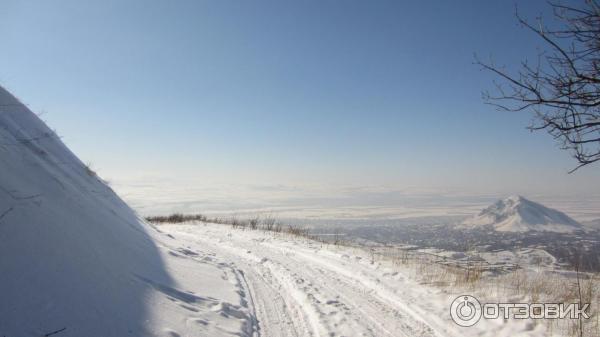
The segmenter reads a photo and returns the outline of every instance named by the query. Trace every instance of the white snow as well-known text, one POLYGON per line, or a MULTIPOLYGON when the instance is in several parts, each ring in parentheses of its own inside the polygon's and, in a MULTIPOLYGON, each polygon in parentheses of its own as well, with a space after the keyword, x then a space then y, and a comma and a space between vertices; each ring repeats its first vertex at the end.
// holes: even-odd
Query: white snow
MULTIPOLYGON (((0 337, 41 336, 54 332, 56 337, 71 336, 178 336, 174 331, 179 331, 186 336, 201 336, 233 334, 251 330, 248 310, 241 304, 244 298, 239 292, 239 276, 225 266, 218 266, 208 260, 200 263, 171 256, 155 242, 156 231, 145 223, 102 181, 69 151, 55 134, 33 113, 5 90, 0 89, 0 337), (197 311, 204 312, 197 319, 193 314, 197 311)), ((183 256, 186 252, 174 253, 183 256)))
POLYGON ((174 252, 185 250, 189 252, 185 258, 191 258, 200 263, 207 258, 221 266, 234 269, 242 276, 252 298, 252 308, 257 320, 257 335, 266 336, 423 336, 546 336, 546 328, 542 325, 537 325, 528 320, 482 320, 473 327, 463 328, 452 322, 449 312, 450 302, 467 290, 461 289, 443 290, 438 287, 417 282, 407 267, 397 266, 390 261, 372 261, 368 251, 358 248, 322 244, 314 241, 282 234, 260 231, 233 229, 229 226, 213 224, 192 223, 177 225, 163 225, 158 228, 164 232, 162 241, 174 252))
POLYGON ((582 229, 582 225, 565 214, 557 210, 549 208, 520 196, 510 196, 510 197, 500 200, 483 210, 477 215, 466 220, 461 224, 463 228, 476 228, 482 226, 491 226, 498 231, 517 232, 538 231, 561 232, 571 232, 582 229))
POLYGON ((68 150, 56 135, 35 114, 0 87, 0 336, 10 337, 51 335, 56 337, 191 336, 543 336, 546 332, 543 327, 524 320, 482 322, 471 328, 460 328, 450 320, 449 305, 463 291, 447 292, 437 287, 418 283, 404 270, 389 263, 371 261, 368 251, 355 248, 326 246, 306 239, 268 232, 233 229, 229 226, 210 224, 165 225, 155 228, 142 221, 111 189, 68 150))

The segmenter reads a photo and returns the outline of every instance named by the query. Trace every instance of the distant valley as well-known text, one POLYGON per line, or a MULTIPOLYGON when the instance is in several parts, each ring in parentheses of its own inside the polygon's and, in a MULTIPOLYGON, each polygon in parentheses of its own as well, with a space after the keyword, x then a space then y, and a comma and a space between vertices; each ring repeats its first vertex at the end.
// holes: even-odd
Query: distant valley
MULTIPOLYGON (((508 252, 512 254, 522 251, 545 251, 553 257, 553 265, 546 267, 572 269, 578 264, 581 270, 600 271, 600 229, 595 226, 597 221, 588 222, 581 224, 560 211, 551 209, 522 197, 512 196, 497 202, 481 211, 478 215, 465 219, 455 218, 420 221, 415 220, 411 223, 371 225, 339 226, 333 229, 322 226, 313 227, 313 232, 323 235, 331 240, 341 239, 374 246, 396 246, 408 250, 428 251, 432 249, 441 251, 467 253, 458 256, 477 259, 483 256, 502 255, 508 252)), ((518 257, 503 261, 513 264, 519 264, 518 257)))

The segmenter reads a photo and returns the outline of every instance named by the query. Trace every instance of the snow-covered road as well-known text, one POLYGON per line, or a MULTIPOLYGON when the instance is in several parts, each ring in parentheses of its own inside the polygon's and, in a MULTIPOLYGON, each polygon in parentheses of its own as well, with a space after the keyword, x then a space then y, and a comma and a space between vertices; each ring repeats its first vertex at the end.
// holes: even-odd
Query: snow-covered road
MULTIPOLYGON (((514 326, 506 331, 500 326, 483 325, 479 327, 463 328, 454 325, 449 316, 449 305, 455 294, 444 293, 438 289, 417 284, 405 274, 379 261, 372 261, 368 251, 353 248, 324 245, 317 242, 287 235, 260 231, 233 229, 229 226, 199 223, 188 225, 164 225, 158 227, 162 234, 159 240, 168 251, 167 266, 173 257, 193 260, 199 264, 211 263, 221 270, 234 276, 240 298, 229 306, 244 314, 234 316, 240 321, 238 334, 246 336, 433 336, 500 335, 515 333, 514 326)), ((224 332, 235 332, 230 328, 213 330, 224 332)), ((195 310, 190 315, 202 315, 202 310, 195 310)), ((521 334, 536 333, 529 328, 521 334)), ((230 316, 226 310, 223 315, 230 316)))

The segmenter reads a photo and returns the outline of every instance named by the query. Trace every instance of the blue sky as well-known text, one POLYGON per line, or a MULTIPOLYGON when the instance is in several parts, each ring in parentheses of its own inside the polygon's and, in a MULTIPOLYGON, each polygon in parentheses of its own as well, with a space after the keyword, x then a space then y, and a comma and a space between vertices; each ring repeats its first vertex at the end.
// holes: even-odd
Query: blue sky
MULTIPOLYGON (((348 185, 451 189, 492 193, 551 193, 592 194, 600 188, 600 166, 587 167, 572 175, 565 173, 576 164, 547 134, 527 132, 530 114, 499 112, 481 102, 481 91, 492 88, 493 77, 473 64, 475 52, 482 58, 492 56, 498 63, 510 65, 533 55, 541 42, 517 24, 514 15, 515 3, 510 1, 220 1, 20 1, 0 1, 0 82, 42 116, 84 161, 88 161, 108 180, 123 181, 147 176, 229 184, 244 183, 282 185, 348 185)), ((532 18, 547 10, 546 1, 517 1, 521 14, 532 18)))

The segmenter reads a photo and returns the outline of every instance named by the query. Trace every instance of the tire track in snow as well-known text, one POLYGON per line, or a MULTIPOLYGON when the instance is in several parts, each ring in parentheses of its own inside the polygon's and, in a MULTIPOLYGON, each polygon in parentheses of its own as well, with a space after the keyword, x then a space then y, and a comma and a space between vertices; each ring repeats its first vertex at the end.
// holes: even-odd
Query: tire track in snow
POLYGON ((243 270, 257 304, 255 309, 261 331, 266 336, 326 336, 349 335, 376 336, 441 336, 439 332, 424 321, 394 294, 384 292, 371 280, 366 277, 357 276, 357 271, 330 260, 329 258, 305 249, 283 245, 279 241, 266 238, 252 239, 246 236, 255 237, 251 232, 234 231, 228 233, 228 228, 210 229, 195 234, 192 227, 185 238, 199 247, 212 251, 223 259, 236 261, 237 267, 243 270), (293 324, 282 324, 282 320, 293 324))
MULTIPOLYGON (((329 264, 325 263, 304 252, 294 250, 292 254, 287 254, 288 258, 293 260, 311 270, 311 274, 321 273, 321 286, 326 292, 344 300, 344 304, 353 309, 346 315, 353 316, 354 321, 359 322, 374 336, 396 336, 400 335, 409 337, 416 336, 435 336, 439 335, 431 327, 421 320, 376 296, 376 291, 362 283, 359 279, 354 277, 355 271, 344 270, 344 272, 340 272, 340 268, 331 268, 329 264)), ((269 249, 292 252, 290 249, 268 243, 269 249)))
POLYGON ((287 289, 281 285, 271 269, 264 265, 265 261, 249 253, 246 249, 224 245, 221 238, 210 238, 185 232, 175 232, 180 245, 190 246, 196 251, 201 251, 224 261, 229 261, 236 264, 236 268, 243 272, 249 291, 254 299, 252 308, 257 319, 258 331, 260 335, 289 337, 298 336, 318 336, 304 311, 304 307, 289 297, 287 289))

